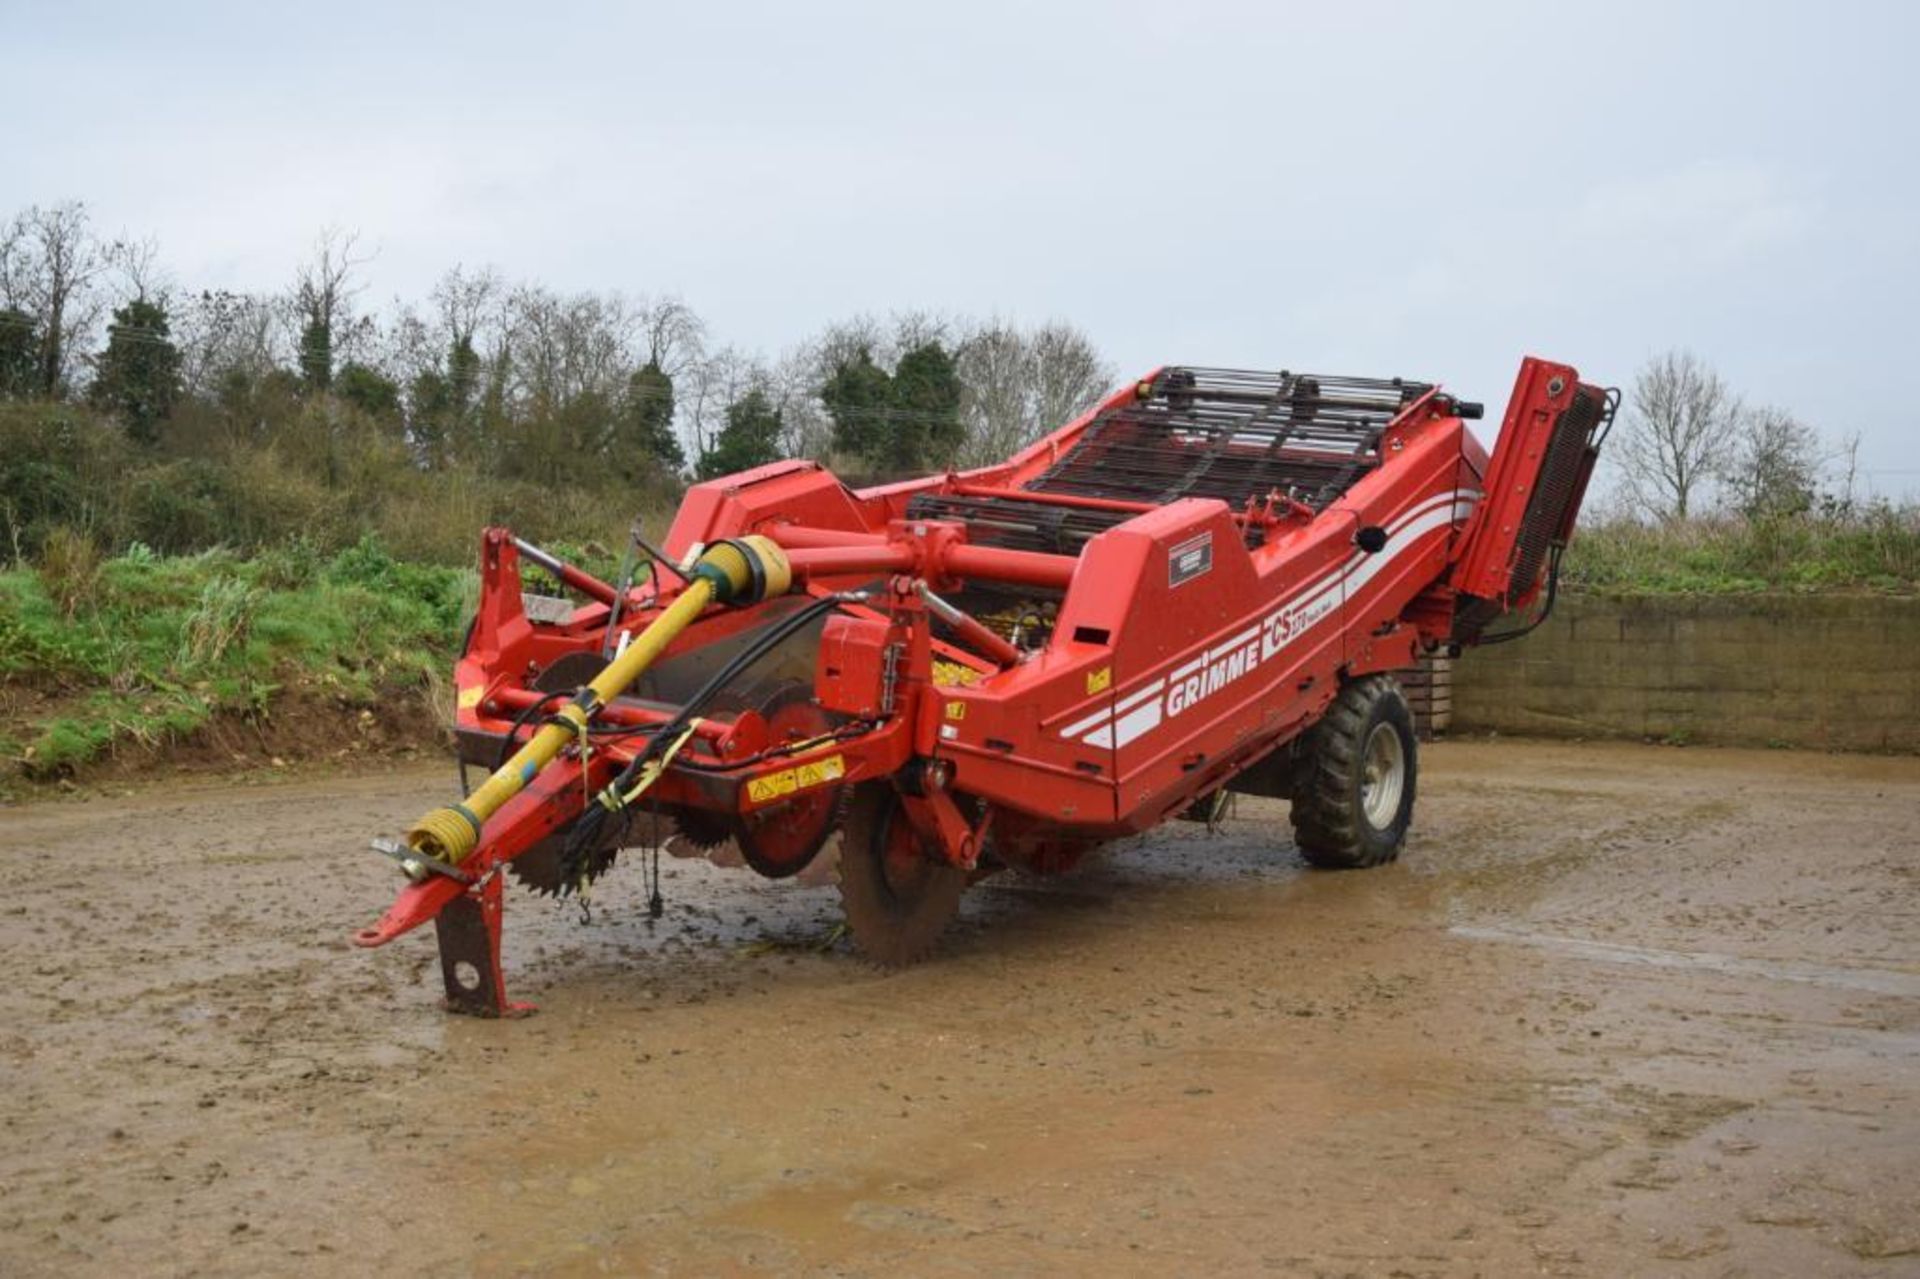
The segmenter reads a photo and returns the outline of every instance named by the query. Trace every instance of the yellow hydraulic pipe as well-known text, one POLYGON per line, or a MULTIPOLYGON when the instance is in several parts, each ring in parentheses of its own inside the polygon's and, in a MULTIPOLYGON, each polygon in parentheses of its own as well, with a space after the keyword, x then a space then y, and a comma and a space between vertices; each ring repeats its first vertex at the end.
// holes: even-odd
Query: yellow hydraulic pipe
POLYGON ((569 742, 576 740, 594 713, 627 689, 712 601, 748 603, 786 592, 792 580, 789 567, 778 546, 766 538, 755 536, 716 544, 705 551, 693 568, 688 585, 574 700, 563 704, 554 716, 558 722, 545 725, 463 802, 429 811, 407 831, 407 844, 418 854, 456 865, 474 851, 485 821, 537 776, 569 742))

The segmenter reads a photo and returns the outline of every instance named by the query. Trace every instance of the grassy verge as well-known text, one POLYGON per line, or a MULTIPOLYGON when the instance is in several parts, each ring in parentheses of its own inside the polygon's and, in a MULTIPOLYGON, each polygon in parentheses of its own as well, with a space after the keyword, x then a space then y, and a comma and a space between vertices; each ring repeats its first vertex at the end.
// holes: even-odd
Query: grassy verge
POLYGON ((1617 521, 1581 525, 1567 553, 1564 580, 1570 589, 1609 592, 1704 593, 1855 591, 1910 593, 1920 589, 1920 506, 1875 505, 1841 514, 1802 514, 1768 518, 1716 517, 1668 523, 1617 521))
POLYGON ((162 749, 190 736, 220 715, 264 713, 277 699, 296 694, 346 707, 372 707, 388 699, 430 696, 443 685, 475 591, 472 571, 400 563, 369 540, 327 557, 300 545, 243 558, 222 551, 163 558, 141 549, 101 561, 79 540, 51 547, 36 568, 0 572, 0 753, 15 779, 59 778, 129 747, 162 749))

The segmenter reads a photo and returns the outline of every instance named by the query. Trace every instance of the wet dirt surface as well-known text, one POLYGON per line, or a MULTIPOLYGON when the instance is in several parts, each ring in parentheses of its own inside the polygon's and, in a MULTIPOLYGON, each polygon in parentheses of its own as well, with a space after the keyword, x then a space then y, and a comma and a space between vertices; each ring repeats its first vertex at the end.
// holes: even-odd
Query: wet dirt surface
POLYGON ((1280 806, 1245 800, 1220 832, 1177 824, 1056 882, 995 879, 977 887, 938 961, 882 974, 825 940, 837 915, 833 890, 776 885, 700 863, 666 863, 667 916, 648 921, 641 874, 625 864, 598 887, 593 917, 513 891, 508 904, 508 982, 543 1011, 524 1022, 474 1022, 440 1013, 431 929, 369 954, 344 939, 385 907, 395 879, 364 841, 399 828, 448 789, 444 769, 168 792, 0 809, 0 940, 0 1273, 720 1272, 1873 1275, 1920 1273, 1920 761, 1638 747, 1451 742, 1427 750, 1416 833, 1401 864, 1375 872, 1307 873, 1286 842, 1280 806))

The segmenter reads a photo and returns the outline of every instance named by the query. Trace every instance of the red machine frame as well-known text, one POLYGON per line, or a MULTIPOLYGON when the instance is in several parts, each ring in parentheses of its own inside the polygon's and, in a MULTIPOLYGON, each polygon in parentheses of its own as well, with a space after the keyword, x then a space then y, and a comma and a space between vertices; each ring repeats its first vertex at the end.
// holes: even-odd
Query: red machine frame
MULTIPOLYGON (((1556 427, 1579 397, 1602 397, 1569 366, 1528 358, 1521 370, 1492 459, 1462 422, 1467 409, 1438 388, 1415 388, 1379 436, 1377 462, 1320 510, 1278 492, 1255 494, 1239 507, 1213 498, 1185 498, 1163 505, 1028 489, 1093 423, 1147 394, 1159 370, 1001 464, 854 492, 813 461, 785 461, 691 487, 664 542, 668 558, 686 565, 703 546, 759 533, 783 548, 799 593, 850 596, 823 622, 813 696, 843 724, 829 739, 799 750, 771 749, 763 717, 751 711, 697 721, 681 755, 647 795, 651 805, 739 814, 784 802, 809 787, 891 779, 921 835, 954 865, 975 869, 990 838, 997 859, 1055 871, 1101 840, 1146 829, 1194 804, 1296 738, 1322 715, 1345 679, 1410 667, 1421 653, 1455 641, 1461 599, 1493 600, 1501 613, 1528 609, 1542 582, 1514 577, 1556 427), (978 544, 963 521, 912 517, 908 505, 925 494, 1085 509, 1123 517, 1070 556, 978 544), (979 581, 1059 593, 1050 642, 1030 654, 946 603, 944 596, 979 581)), ((456 673, 458 730, 487 740, 518 741, 541 694, 533 676, 570 653, 606 651, 647 624, 680 587, 670 567, 627 593, 567 565, 557 571, 584 600, 563 623, 530 620, 522 598, 520 550, 506 529, 483 534, 479 612, 456 673)), ((473 855, 409 885, 357 944, 378 945, 438 918, 444 956, 466 955, 480 970, 474 1011, 509 1011, 499 969, 500 867, 570 823, 646 743, 638 736, 566 751, 491 818, 473 855)), ((712 606, 666 648, 667 661, 766 622, 766 609, 712 606)), ((638 727, 666 723, 678 708, 627 697, 598 712, 600 723, 638 727)), ((1572 509, 1554 519, 1563 540, 1572 509)))

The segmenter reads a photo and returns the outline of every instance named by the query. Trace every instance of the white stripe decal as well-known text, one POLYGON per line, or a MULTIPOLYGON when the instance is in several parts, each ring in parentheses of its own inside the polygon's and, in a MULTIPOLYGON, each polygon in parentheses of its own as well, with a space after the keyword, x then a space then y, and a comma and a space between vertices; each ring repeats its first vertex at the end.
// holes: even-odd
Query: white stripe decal
MULTIPOLYGON (((1342 579, 1360 564, 1377 557, 1356 550, 1344 562, 1304 589, 1282 605, 1283 609, 1339 585, 1342 579)), ((1445 493, 1427 499, 1399 515, 1387 529, 1390 543, 1412 522, 1434 508, 1456 501, 1453 494, 1445 493)), ((1180 677, 1178 671, 1171 679, 1180 677)))
POLYGON ((1400 513, 1386 529, 1389 544, 1373 556, 1358 551, 1277 606, 1265 619, 1229 639, 1212 645, 1167 675, 1129 693, 1111 708, 1105 708, 1063 729, 1062 737, 1070 740, 1083 734, 1086 746, 1122 747, 1254 669, 1336 614, 1339 604, 1356 594, 1425 535, 1470 517, 1483 493, 1476 490, 1459 490, 1435 495, 1400 513))
POLYGON ((1177 682, 1206 664, 1206 653, 1203 649, 1201 653, 1185 664, 1169 674, 1168 680, 1177 682))
POLYGON ((1346 584, 1349 597, 1358 591, 1388 566, 1398 552, 1428 533, 1452 523, 1451 506, 1444 509, 1434 509, 1411 522, 1394 536, 1401 544, 1397 549, 1390 543, 1388 548, 1372 556, 1349 576, 1346 584))
POLYGON ((1161 700, 1156 699, 1145 703, 1127 715, 1118 719, 1108 734, 1113 740, 1112 745, 1124 745, 1159 725, 1163 716, 1161 700))
POLYGON ((1221 644, 1215 645, 1210 651, 1210 655, 1217 655, 1229 652, 1251 642, 1259 634, 1260 626, 1256 624, 1247 628, 1244 632, 1221 644))
POLYGON ((1111 705, 1102 708, 1092 715, 1062 729, 1062 736, 1070 739, 1077 736, 1087 729, 1103 724, 1111 719, 1113 712, 1111 705))
POLYGON ((1069 740, 1079 736, 1087 730, 1106 726, 1115 715, 1124 713, 1144 700, 1156 697, 1164 688, 1166 681, 1162 679, 1153 682, 1130 694, 1115 705, 1107 707, 1061 730, 1062 737, 1069 740))

